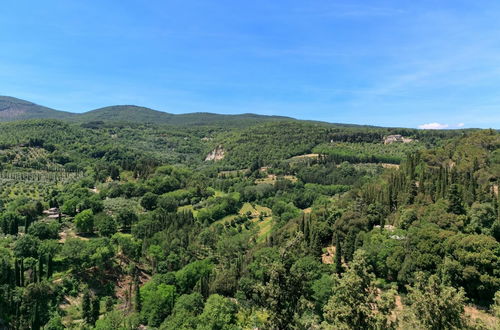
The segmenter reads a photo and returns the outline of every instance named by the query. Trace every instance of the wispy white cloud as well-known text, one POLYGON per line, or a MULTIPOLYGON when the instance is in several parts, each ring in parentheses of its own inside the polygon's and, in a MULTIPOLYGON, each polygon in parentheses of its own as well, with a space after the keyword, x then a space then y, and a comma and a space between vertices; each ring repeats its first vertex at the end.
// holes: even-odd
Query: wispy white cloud
POLYGON ((449 125, 447 124, 443 124, 435 122, 431 123, 430 123, 419 125, 418 128, 423 129, 445 129, 449 127, 449 125))
POLYGON ((464 123, 452 124, 444 124, 436 122, 431 122, 433 123, 429 123, 423 124, 418 126, 418 128, 423 129, 449 129, 458 128, 462 128, 466 125, 464 123))

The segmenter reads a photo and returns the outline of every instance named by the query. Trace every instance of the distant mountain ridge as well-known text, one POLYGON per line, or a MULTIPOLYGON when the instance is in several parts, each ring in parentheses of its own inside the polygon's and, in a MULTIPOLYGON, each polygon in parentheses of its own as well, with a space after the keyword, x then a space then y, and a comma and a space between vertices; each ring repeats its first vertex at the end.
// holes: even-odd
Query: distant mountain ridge
POLYGON ((31 102, 7 96, 0 96, 0 122, 5 121, 11 121, 33 119, 67 119, 75 114, 73 113, 51 109, 31 102))
POLYGON ((182 126, 189 125, 203 125, 219 123, 230 123, 234 125, 241 125, 245 126, 256 123, 263 122, 281 120, 294 120, 293 118, 280 116, 271 116, 252 114, 244 114, 230 115, 201 112, 181 114, 173 114, 135 105, 118 105, 105 107, 82 113, 75 113, 56 110, 27 101, 7 96, 0 96, 0 122, 34 119, 55 119, 66 120, 76 122, 98 122, 96 121, 115 122, 152 123, 178 125, 182 126))

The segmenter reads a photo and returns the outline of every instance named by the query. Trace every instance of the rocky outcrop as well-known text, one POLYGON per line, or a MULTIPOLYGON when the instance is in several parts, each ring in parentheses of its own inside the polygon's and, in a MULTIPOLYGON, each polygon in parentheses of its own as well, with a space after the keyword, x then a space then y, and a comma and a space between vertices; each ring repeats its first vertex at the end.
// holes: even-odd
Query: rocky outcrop
POLYGON ((220 145, 218 146, 206 156, 205 161, 216 161, 221 160, 223 159, 225 155, 225 151, 222 146, 223 145, 220 145))

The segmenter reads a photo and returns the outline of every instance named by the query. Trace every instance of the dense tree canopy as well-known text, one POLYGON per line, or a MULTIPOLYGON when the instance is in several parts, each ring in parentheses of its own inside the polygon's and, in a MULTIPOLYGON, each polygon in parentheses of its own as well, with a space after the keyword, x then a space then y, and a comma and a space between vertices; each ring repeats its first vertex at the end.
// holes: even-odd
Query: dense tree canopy
POLYGON ((500 169, 500 133, 492 130, 433 131, 339 125, 286 120, 225 125, 211 121, 195 126, 169 126, 164 124, 96 122, 70 123, 48 119, 0 124, 0 325, 16 329, 55 329, 84 327, 102 329, 339 329, 472 329, 493 328, 498 322, 500 278, 500 220, 498 188, 500 169), (384 144, 384 136, 398 133, 413 141, 384 144), (204 160, 216 148, 222 160, 204 160))

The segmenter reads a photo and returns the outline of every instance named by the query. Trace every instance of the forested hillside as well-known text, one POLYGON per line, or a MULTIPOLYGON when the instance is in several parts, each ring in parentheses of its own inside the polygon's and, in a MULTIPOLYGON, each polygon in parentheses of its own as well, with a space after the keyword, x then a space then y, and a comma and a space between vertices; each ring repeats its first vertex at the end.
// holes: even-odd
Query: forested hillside
MULTIPOLYGON (((454 329, 498 329, 500 308, 500 204, 498 190, 500 171, 500 132, 493 130, 459 130, 435 131, 343 125, 275 118, 263 121, 248 114, 241 117, 178 117, 182 122, 115 121, 105 113, 84 121, 32 120, 0 124, 0 327, 16 329, 454 329), (405 142, 383 143, 390 134, 406 137, 405 142), (216 150, 217 158, 206 157, 216 150)), ((121 109, 125 117, 142 109, 121 109)))
POLYGON ((271 116, 252 114, 226 115, 220 114, 199 112, 182 114, 173 114, 144 107, 132 105, 115 105, 87 111, 82 113, 76 113, 56 110, 27 101, 7 96, 0 96, 0 122, 7 122, 34 119, 53 119, 64 120, 69 122, 86 123, 90 125, 101 125, 105 122, 109 122, 125 124, 165 124, 175 126, 201 126, 214 125, 226 127, 246 127, 261 123, 286 120, 294 120, 293 118, 278 116, 271 116))

